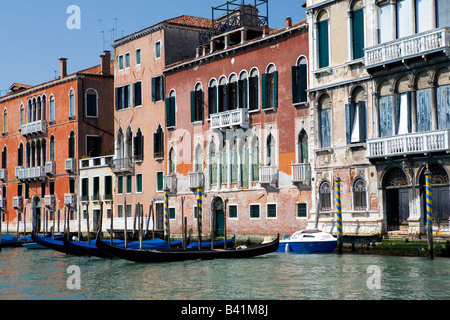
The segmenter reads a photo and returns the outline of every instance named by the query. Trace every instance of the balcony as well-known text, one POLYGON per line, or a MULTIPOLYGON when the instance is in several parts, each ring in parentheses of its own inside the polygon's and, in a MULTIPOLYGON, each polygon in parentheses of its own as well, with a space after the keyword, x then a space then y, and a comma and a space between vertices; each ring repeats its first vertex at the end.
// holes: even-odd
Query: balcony
POLYGON ((2 181, 6 181, 7 179, 7 169, 0 169, 0 180, 2 181))
POLYGON ((204 176, 202 172, 189 172, 189 188, 192 189, 196 189, 204 186, 204 176))
POLYGON ((75 205, 76 203, 76 194, 72 193, 69 193, 64 195, 64 204, 67 205, 75 205))
POLYGON ((54 175, 55 173, 55 163, 54 161, 50 161, 45 163, 45 173, 49 175, 54 175))
POLYGON ((41 166, 37 167, 25 168, 20 167, 16 167, 16 171, 17 177, 20 180, 44 180, 46 177, 45 171, 45 167, 41 166))
POLYGON ((292 163, 291 165, 292 173, 292 183, 297 184, 310 185, 311 173, 311 171, 310 164, 296 164, 292 163))
POLYGON ((448 152, 450 147, 450 129, 448 130, 443 130, 408 134, 404 135, 389 137, 379 138, 367 141, 367 159, 385 158, 399 156, 419 154, 426 154, 436 152, 448 152))
POLYGON ((6 209, 7 205, 7 203, 6 198, 0 197, 0 209, 6 209))
POLYGON ((83 159, 79 161, 79 166, 80 170, 86 169, 90 169, 104 167, 111 166, 113 159, 114 156, 110 155, 111 156, 107 156, 91 158, 83 159))
POLYGON ((17 197, 13 197, 13 207, 14 209, 18 209, 22 208, 23 204, 23 197, 21 196, 15 196, 17 197))
POLYGON ((112 161, 112 165, 111 167, 113 172, 118 173, 128 173, 126 172, 132 173, 134 170, 134 160, 131 158, 123 158, 121 159, 113 159, 112 161))
POLYGON ((176 190, 177 184, 176 176, 174 175, 170 175, 168 176, 164 176, 163 180, 163 184, 164 188, 168 188, 171 192, 172 191, 176 190))
POLYGON ((271 184, 276 184, 278 181, 278 169, 277 167, 267 166, 261 166, 260 169, 260 184, 264 185, 271 184))
POLYGON ((48 207, 52 207, 54 206, 56 202, 55 195, 45 195, 44 200, 44 206, 48 207))
POLYGON ((65 161, 65 171, 70 172, 75 172, 76 170, 76 159, 74 158, 67 158, 65 161))
POLYGON ((248 109, 237 109, 233 110, 227 111, 219 113, 210 115, 211 123, 211 130, 219 129, 236 128, 240 127, 248 129, 250 125, 248 109))
POLYGON ((365 49, 365 65, 367 69, 385 65, 389 63, 402 62, 407 59, 416 58, 420 58, 429 54, 440 52, 444 52, 447 56, 450 55, 450 27, 441 27, 443 28, 436 29, 380 44, 375 46, 369 47, 365 49))
POLYGON ((32 122, 21 126, 21 132, 22 136, 26 137, 35 135, 46 134, 47 132, 47 122, 44 120, 40 120, 38 121, 32 122))

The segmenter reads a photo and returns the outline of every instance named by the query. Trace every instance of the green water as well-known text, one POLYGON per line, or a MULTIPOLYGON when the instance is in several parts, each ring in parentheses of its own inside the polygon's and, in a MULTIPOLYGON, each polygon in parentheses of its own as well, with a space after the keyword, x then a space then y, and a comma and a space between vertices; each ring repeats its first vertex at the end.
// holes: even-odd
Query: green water
POLYGON ((0 254, 0 299, 28 300, 32 299, 85 300, 166 300, 170 299, 183 300, 351 300, 359 299, 380 300, 390 299, 401 300, 419 299, 424 300, 450 299, 450 258, 436 258, 432 260, 426 258, 344 254, 304 255, 277 253, 245 260, 196 261, 160 264, 138 264, 118 259, 104 260, 97 258, 67 256, 50 250, 27 250, 23 248, 4 249, 0 254), (73 273, 67 273, 69 266, 78 266, 80 289, 68 289, 68 280, 73 273), (370 270, 377 270, 376 274, 370 270))

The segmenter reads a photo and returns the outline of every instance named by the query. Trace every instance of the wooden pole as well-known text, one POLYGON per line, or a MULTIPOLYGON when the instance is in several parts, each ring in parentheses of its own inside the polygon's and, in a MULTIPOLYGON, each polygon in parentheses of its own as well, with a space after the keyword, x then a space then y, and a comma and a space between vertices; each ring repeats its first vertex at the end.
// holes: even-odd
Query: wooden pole
POLYGON ((198 249, 201 250, 202 234, 202 220, 203 216, 202 203, 202 187, 198 187, 197 192, 197 215, 198 235, 198 249))
POLYGON ((86 218, 87 234, 88 244, 91 244, 90 231, 90 223, 89 206, 87 202, 86 205, 86 218))
POLYGON ((58 209, 58 233, 60 233, 60 209, 58 209))
POLYGON ((126 197, 124 197, 124 228, 124 232, 125 248, 128 248, 128 243, 127 226, 127 208, 126 197))
POLYGON ((18 240, 19 236, 19 228, 20 224, 19 217, 19 210, 16 211, 17 215, 17 224, 16 237, 18 240))
POLYGON ((147 236, 149 229, 150 218, 152 210, 153 204, 153 202, 150 203, 152 204, 150 204, 148 213, 146 225, 146 229, 144 235, 144 239, 147 236))
POLYGON ((428 242, 429 258, 432 259, 434 258, 433 237, 432 216, 432 199, 431 176, 431 171, 429 170, 429 166, 427 163, 426 168, 425 174, 426 190, 426 214, 427 228, 428 242))
POLYGON ((152 207, 151 205, 152 211, 152 239, 155 239, 155 211, 153 207, 153 201, 152 203, 152 207))
POLYGON ((52 216, 53 223, 52 234, 52 240, 54 240, 55 226, 55 215, 56 211, 55 208, 51 208, 53 209, 52 216))
POLYGON ((181 206, 182 224, 182 246, 185 251, 186 249, 186 228, 187 218, 185 221, 184 212, 184 204, 185 198, 183 195, 181 198, 181 206))
POLYGON ((114 215, 114 209, 113 202, 111 202, 111 208, 110 225, 110 244, 113 245, 114 231, 113 227, 114 227, 113 223, 114 215))
POLYGON ((342 252, 342 216, 341 207, 340 188, 340 184, 341 180, 338 174, 335 180, 336 201, 336 213, 337 221, 338 241, 337 240, 338 253, 341 254, 342 252))
POLYGON ((167 187, 164 191, 164 235, 170 246, 170 226, 169 207, 169 190, 167 187))
POLYGON ((3 211, 4 210, 0 209, 0 253, 2 249, 2 232, 3 216, 3 211))
POLYGON ((224 249, 227 249, 227 204, 229 200, 228 197, 225 201, 224 206, 224 249))
POLYGON ((144 217, 143 208, 143 204, 139 204, 139 231, 140 247, 141 251, 143 248, 143 223, 144 217))
POLYGON ((23 228, 24 236, 25 238, 26 236, 26 206, 24 206, 24 214, 23 218, 24 224, 23 222, 24 226, 23 228))

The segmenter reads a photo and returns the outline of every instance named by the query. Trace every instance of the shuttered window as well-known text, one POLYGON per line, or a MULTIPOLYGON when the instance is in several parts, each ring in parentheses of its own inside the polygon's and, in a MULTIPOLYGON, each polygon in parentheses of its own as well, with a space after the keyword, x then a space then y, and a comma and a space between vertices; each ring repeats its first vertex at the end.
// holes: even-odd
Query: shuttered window
POLYGON ((261 78, 262 84, 262 109, 278 108, 278 71, 274 71, 270 73, 263 74, 261 78))
POLYGON ((125 86, 119 87, 115 89, 116 110, 120 110, 128 108, 132 107, 131 106, 131 85, 127 85, 125 86))
MULTIPOLYGON (((446 129, 450 129, 450 85, 443 86, 439 86, 437 89, 437 109, 438 125, 438 129, 441 130, 446 129)), ((450 10, 450 5, 449 8, 450 10)))
POLYGON ((134 91, 133 99, 133 104, 136 108, 136 106, 141 106, 142 104, 142 81, 141 83, 140 81, 133 84, 133 93, 134 91))
POLYGON ((353 59, 356 59, 364 57, 364 9, 359 9, 352 12, 352 19, 353 51, 353 59))
POLYGON ((249 110, 257 110, 259 107, 259 93, 258 76, 254 75, 249 78, 249 110))
POLYGON ((392 96, 379 97, 379 129, 380 137, 388 137, 393 135, 393 103, 394 97, 392 96))
POLYGON ((292 100, 294 104, 308 101, 307 100, 307 64, 300 64, 297 66, 292 66, 292 100))
POLYGON ((176 125, 176 98, 174 97, 168 97, 170 98, 166 98, 166 124, 168 128, 177 126, 176 125))
POLYGON ((329 67, 329 39, 328 24, 328 20, 325 20, 318 23, 318 33, 319 39, 318 43, 319 59, 319 68, 329 67))
POLYGON ((152 78, 152 101, 155 102, 160 101, 164 99, 164 91, 163 76, 160 76, 152 78))
POLYGON ((204 98, 204 95, 202 90, 191 91, 191 122, 193 123, 199 121, 203 121, 204 98))
POLYGON ((209 115, 218 113, 218 102, 217 95, 218 93, 216 84, 214 84, 214 85, 208 88, 208 113, 209 115))
POLYGON ((346 104, 346 124, 347 144, 364 142, 366 139, 366 106, 365 102, 361 101, 356 104, 346 104))
POLYGON ((163 159, 164 157, 164 133, 161 127, 162 126, 158 126, 156 133, 154 133, 154 158, 157 159, 163 159))

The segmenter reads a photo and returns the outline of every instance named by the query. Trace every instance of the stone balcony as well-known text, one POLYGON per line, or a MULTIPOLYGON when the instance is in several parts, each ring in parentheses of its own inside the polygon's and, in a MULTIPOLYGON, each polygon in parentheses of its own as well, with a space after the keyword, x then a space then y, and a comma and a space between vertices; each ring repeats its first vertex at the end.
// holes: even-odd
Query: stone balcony
POLYGON ((204 186, 204 176, 202 172, 189 172, 189 188, 192 189, 196 189, 204 186))
POLYGON ((130 158, 114 158, 113 160, 112 158, 111 168, 114 173, 132 173, 134 170, 135 164, 134 159, 130 158))
POLYGON ((262 166, 261 165, 259 174, 260 176, 259 182, 263 185, 273 184, 277 184, 278 180, 278 169, 277 167, 269 166, 262 166))
POLYGON ((365 67, 368 69, 386 65, 390 63, 403 62, 408 59, 416 58, 420 58, 432 53, 443 52, 448 56, 450 53, 450 29, 448 26, 428 31, 376 45, 365 49, 365 67))
POLYGON ((43 166, 37 166, 39 167, 34 167, 26 168, 18 167, 16 168, 17 178, 22 181, 27 180, 44 180, 46 177, 45 171, 45 167, 43 166))
POLYGON ((21 126, 21 132, 22 136, 26 137, 36 135, 42 134, 46 134, 47 132, 47 122, 44 120, 40 120, 25 124, 21 126))
POLYGON ((236 110, 231 110, 219 113, 213 114, 210 116, 211 122, 211 130, 220 129, 236 128, 240 127, 243 128, 248 129, 250 125, 249 114, 248 109, 234 109, 236 110))
POLYGON ((297 184, 310 185, 311 179, 311 169, 310 164, 303 163, 297 164, 292 163, 291 165, 292 173, 292 183, 297 184))
POLYGON ((425 154, 437 152, 448 152, 450 147, 450 129, 448 130, 443 130, 417 133, 373 139, 367 141, 367 158, 369 159, 384 158, 407 155, 421 154, 425 154))

